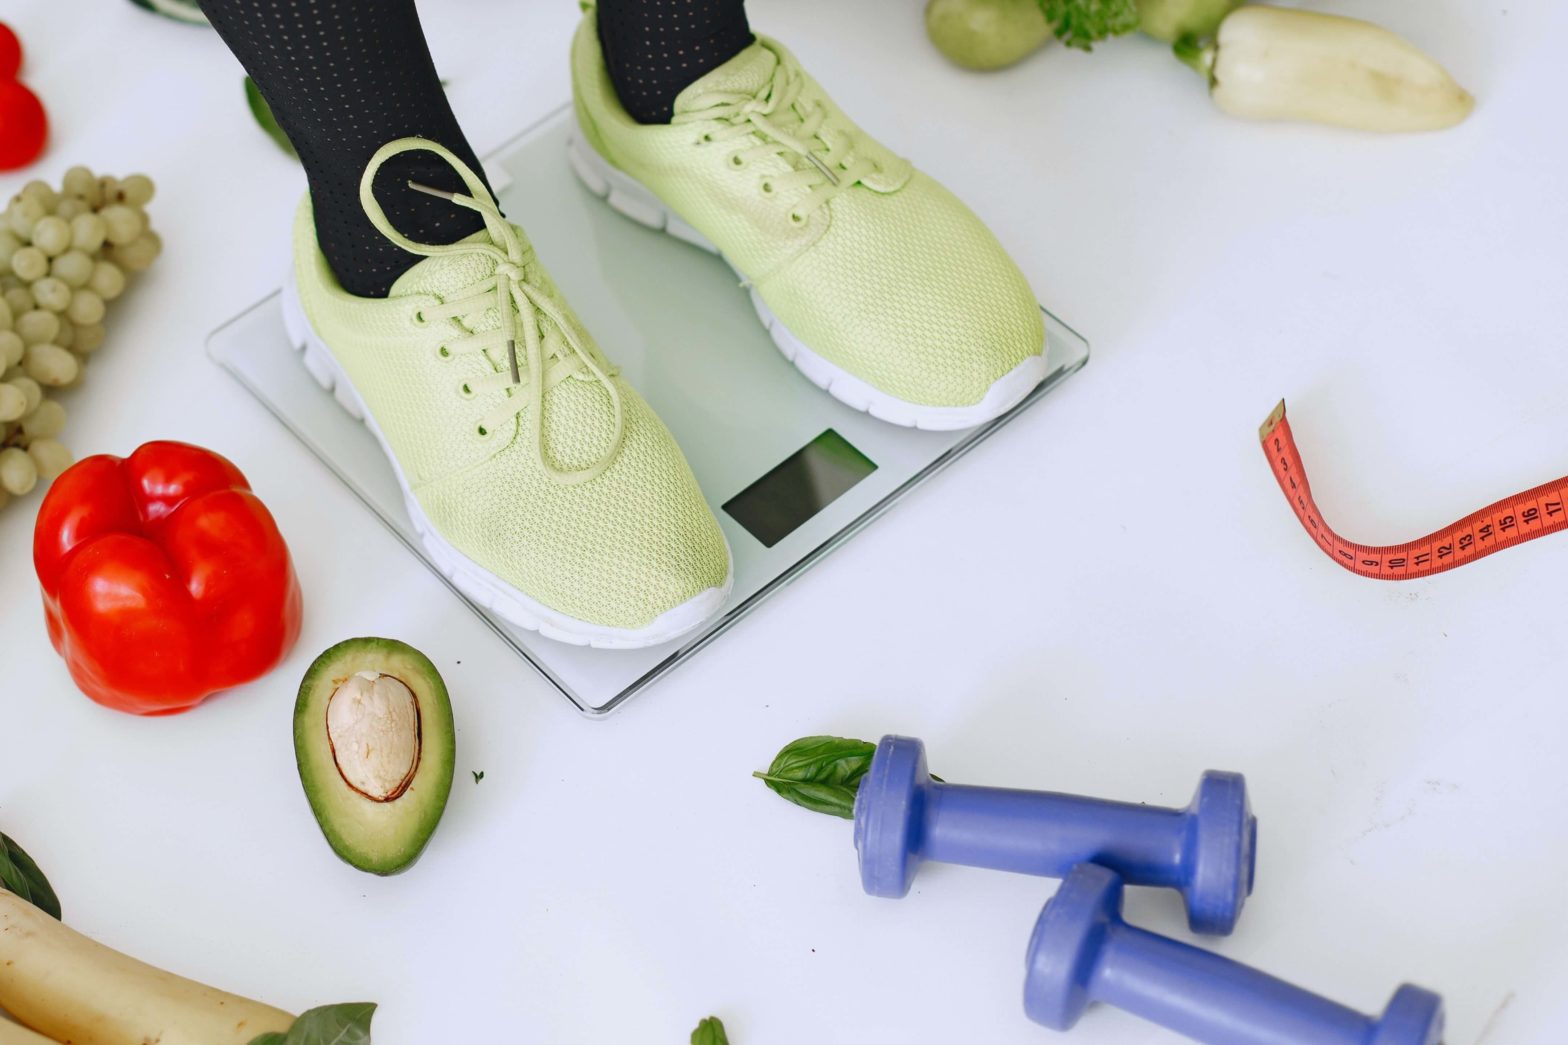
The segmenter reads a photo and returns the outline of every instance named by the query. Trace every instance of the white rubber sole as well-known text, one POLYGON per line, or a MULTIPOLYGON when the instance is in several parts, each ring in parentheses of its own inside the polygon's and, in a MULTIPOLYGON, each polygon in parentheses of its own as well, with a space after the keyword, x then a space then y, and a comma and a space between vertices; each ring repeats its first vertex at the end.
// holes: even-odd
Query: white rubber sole
POLYGON ((304 315, 291 269, 281 293, 283 320, 291 344, 301 352, 305 368, 351 417, 364 423, 379 443, 398 480, 406 510, 429 560, 459 591, 512 624, 564 643, 610 649, 634 649, 668 642, 695 629, 720 611, 727 601, 733 584, 733 564, 722 588, 711 588, 660 615, 648 625, 635 629, 613 628, 579 620, 547 607, 474 562, 443 538, 422 511, 385 439, 354 387, 304 315))
MULTIPOLYGON (((1003 414, 1025 398, 1047 376, 1046 353, 1026 359, 993 383, 979 402, 963 406, 945 407, 916 404, 885 393, 822 357, 799 339, 772 313, 754 287, 747 286, 753 307, 777 348, 811 382, 850 407, 892 424, 934 431, 949 431, 976 427, 1003 414)), ((579 181, 618 212, 643 225, 657 229, 723 258, 717 247, 677 215, 640 181, 610 165, 585 139, 575 126, 567 144, 570 163, 579 181)))

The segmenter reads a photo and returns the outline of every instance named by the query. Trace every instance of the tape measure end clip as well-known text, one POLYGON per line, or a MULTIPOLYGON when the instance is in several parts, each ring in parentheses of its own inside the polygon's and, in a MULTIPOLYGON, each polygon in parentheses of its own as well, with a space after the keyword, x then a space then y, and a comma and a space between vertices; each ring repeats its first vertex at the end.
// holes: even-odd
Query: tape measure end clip
POLYGON ((1284 419, 1286 415, 1286 401, 1282 399, 1259 428, 1259 436, 1260 442, 1266 442, 1268 438, 1284 419))

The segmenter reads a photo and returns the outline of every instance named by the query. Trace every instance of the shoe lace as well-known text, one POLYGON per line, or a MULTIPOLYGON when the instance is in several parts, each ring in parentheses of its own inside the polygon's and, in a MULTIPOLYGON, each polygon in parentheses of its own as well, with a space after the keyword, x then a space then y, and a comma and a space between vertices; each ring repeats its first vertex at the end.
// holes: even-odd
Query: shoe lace
POLYGON ((592 480, 607 470, 623 444, 625 424, 621 394, 612 378, 618 371, 590 345, 583 342, 544 286, 529 274, 535 255, 516 227, 506 220, 482 180, 461 159, 439 143, 419 138, 403 138, 384 145, 372 157, 360 182, 360 202, 371 223, 394 244, 411 253, 427 257, 481 255, 494 261, 490 274, 416 314, 424 323, 439 318, 458 322, 493 305, 500 317, 499 329, 468 333, 441 352, 479 352, 497 372, 464 385, 464 393, 482 388, 505 388, 506 399, 479 421, 478 432, 483 438, 526 410, 528 439, 540 467, 552 480, 568 486, 592 480), (477 212, 483 217, 490 241, 476 239, 448 244, 427 244, 406 237, 393 226, 373 194, 375 174, 388 160, 409 151, 428 151, 444 159, 460 176, 469 194, 449 192, 411 181, 409 187, 477 212), (609 447, 595 460, 581 469, 562 469, 550 461, 543 442, 544 395, 563 381, 586 371, 608 394, 614 414, 614 428, 609 447), (505 345, 505 358, 500 363, 489 352, 505 345), (526 376, 526 396, 514 395, 526 376), (523 360, 519 360, 518 341, 522 340, 523 360))
POLYGON ((831 113, 825 100, 802 97, 806 78, 798 66, 781 56, 769 81, 754 95, 732 92, 712 91, 693 97, 691 109, 673 116, 673 124, 720 120, 728 125, 703 136, 705 141, 721 141, 758 134, 763 141, 735 153, 732 161, 738 168, 755 158, 780 155, 791 162, 792 172, 765 182, 765 191, 803 187, 812 190, 791 211, 791 220, 801 224, 815 210, 879 170, 873 158, 857 154, 858 140, 849 128, 828 125, 831 113), (794 161, 798 158, 806 161, 803 166, 794 161))

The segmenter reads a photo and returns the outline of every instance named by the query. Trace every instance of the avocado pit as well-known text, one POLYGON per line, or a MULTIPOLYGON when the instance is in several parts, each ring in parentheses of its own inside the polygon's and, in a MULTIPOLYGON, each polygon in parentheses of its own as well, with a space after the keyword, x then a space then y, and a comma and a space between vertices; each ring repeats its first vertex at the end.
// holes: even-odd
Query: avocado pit
POLYGON ((422 726, 419 702, 411 688, 396 676, 361 670, 341 680, 329 698, 325 714, 327 739, 332 759, 344 783, 357 793, 375 802, 393 802, 408 789, 418 769, 422 745, 422 726))

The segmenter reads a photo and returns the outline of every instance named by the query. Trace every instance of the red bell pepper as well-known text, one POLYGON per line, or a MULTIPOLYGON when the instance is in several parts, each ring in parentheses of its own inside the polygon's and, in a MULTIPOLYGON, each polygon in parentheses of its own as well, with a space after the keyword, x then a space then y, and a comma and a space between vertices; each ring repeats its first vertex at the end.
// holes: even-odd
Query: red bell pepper
POLYGON ((279 664, 296 640, 301 626, 301 594, 288 550, 270 513, 253 493, 241 472, 225 458, 196 446, 174 442, 150 442, 125 458, 99 454, 79 461, 54 481, 39 511, 34 538, 34 564, 41 585, 50 638, 83 693, 113 709, 149 716, 186 711, 214 693, 258 678, 279 664))

